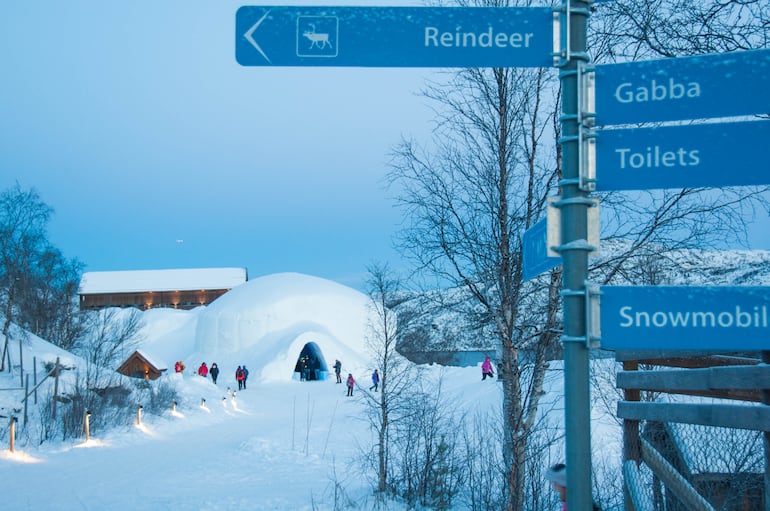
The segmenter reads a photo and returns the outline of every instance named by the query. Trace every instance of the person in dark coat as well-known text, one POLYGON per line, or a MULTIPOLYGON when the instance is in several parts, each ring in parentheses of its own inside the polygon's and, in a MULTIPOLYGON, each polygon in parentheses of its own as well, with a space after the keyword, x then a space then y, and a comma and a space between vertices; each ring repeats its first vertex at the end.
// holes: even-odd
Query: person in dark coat
POLYGON ((246 383, 248 378, 249 372, 246 366, 244 365, 242 366, 243 380, 243 389, 246 389, 246 383))
POLYGON ((213 363, 209 370, 209 373, 211 377, 214 384, 216 384, 218 375, 219 373, 219 369, 216 363, 213 363))
POLYGON ((338 384, 342 383, 341 376, 341 363, 338 359, 336 360, 335 361, 334 367, 336 378, 336 383, 338 384))
POLYGON ((301 356, 299 360, 300 374, 300 381, 306 381, 307 377, 308 365, 307 357, 303 356, 301 356))

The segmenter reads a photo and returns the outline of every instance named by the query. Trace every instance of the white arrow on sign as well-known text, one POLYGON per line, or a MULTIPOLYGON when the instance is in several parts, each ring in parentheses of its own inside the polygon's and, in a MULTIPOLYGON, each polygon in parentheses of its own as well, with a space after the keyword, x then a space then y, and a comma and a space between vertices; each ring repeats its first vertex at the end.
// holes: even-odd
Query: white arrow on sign
POLYGON ((256 50, 270 63, 270 60, 261 48, 256 42, 253 38, 253 34, 259 26, 265 19, 269 15, 270 9, 245 33, 245 37, 250 44, 253 45, 256 50))

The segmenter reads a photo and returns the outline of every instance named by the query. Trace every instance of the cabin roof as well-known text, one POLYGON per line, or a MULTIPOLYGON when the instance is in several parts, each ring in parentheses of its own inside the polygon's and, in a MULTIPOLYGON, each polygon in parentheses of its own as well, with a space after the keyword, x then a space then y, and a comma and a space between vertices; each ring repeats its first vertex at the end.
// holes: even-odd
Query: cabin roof
POLYGON ((232 289, 248 280, 246 268, 201 268, 197 269, 138 270, 85 272, 82 277, 78 291, 79 295, 116 293, 182 291, 222 289, 232 289))

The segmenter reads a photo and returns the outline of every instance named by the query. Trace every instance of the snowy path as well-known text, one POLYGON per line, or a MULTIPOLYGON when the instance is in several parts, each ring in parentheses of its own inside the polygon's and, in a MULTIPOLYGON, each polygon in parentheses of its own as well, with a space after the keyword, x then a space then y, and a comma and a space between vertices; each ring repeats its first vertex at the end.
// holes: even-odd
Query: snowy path
POLYGON ((357 399, 345 399, 341 386, 330 382, 304 383, 292 382, 278 386, 258 385, 237 394, 237 409, 229 400, 224 403, 213 392, 207 400, 208 413, 197 405, 179 409, 187 417, 162 419, 151 423, 148 417, 143 427, 116 433, 105 439, 94 438, 89 447, 77 446, 57 451, 0 456, 0 486, 6 486, 2 481, 14 481, 14 488, 5 488, 3 508, 18 510, 133 510, 144 506, 156 509, 213 510, 251 509, 294 510, 311 509, 313 501, 328 500, 333 487, 331 473, 335 469, 339 481, 361 489, 361 469, 354 470, 356 480, 350 481, 350 469, 346 467, 357 454, 354 436, 367 435, 362 405, 357 399), (18 462, 34 457, 39 463, 18 462))

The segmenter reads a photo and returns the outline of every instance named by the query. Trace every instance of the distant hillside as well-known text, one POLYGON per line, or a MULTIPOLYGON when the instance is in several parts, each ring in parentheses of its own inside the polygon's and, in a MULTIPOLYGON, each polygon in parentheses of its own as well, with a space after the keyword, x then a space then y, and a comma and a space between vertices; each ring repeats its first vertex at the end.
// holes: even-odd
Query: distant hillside
MULTIPOLYGON (((406 326, 406 331, 398 350, 405 354, 431 353, 441 357, 444 352, 470 351, 494 353, 497 348, 497 341, 489 323, 480 308, 464 289, 448 289, 424 294, 403 292, 391 306, 398 314, 400 323, 406 326)), ((631 271, 617 273, 613 285, 639 285, 635 278, 645 274, 658 285, 725 286, 770 286, 770 251, 763 250, 749 251, 732 250, 728 251, 680 250, 662 257, 644 257, 630 263, 631 271), (642 264, 650 267, 641 270, 642 264)), ((609 259, 623 247, 602 246, 603 255, 591 263, 598 264, 609 259)), ((602 270, 591 276, 594 281, 601 281, 602 270)))

